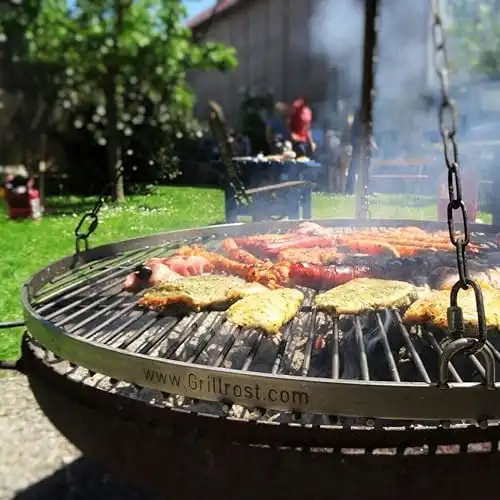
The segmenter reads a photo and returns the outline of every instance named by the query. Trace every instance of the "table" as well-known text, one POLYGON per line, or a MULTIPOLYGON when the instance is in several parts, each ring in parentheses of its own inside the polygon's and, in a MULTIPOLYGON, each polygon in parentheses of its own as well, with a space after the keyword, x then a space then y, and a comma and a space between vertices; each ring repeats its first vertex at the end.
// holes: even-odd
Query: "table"
POLYGON ((321 163, 313 160, 304 161, 298 160, 284 160, 262 157, 235 157, 233 160, 237 167, 242 180, 245 186, 250 188, 287 181, 302 180, 316 181, 321 173, 322 167, 321 163))

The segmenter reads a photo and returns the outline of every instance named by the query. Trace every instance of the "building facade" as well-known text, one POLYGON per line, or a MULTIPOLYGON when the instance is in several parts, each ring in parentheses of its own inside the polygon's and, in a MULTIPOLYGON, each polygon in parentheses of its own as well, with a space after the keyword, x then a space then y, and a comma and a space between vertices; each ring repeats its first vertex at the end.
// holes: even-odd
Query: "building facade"
MULTIPOLYGON (((235 47, 240 65, 235 71, 226 74, 214 72, 191 75, 191 83, 197 96, 196 114, 202 119, 206 119, 207 101, 213 99, 221 104, 229 122, 236 125, 241 101, 241 90, 250 88, 256 91, 271 91, 276 99, 289 102, 304 92, 311 99, 316 118, 330 122, 358 105, 360 92, 363 32, 363 0, 226 0, 221 2, 217 12, 212 9, 191 20, 190 25, 193 30, 206 30, 204 35, 207 40, 221 42, 235 47)), ((418 96, 429 83, 430 31, 429 3, 412 0, 381 0, 379 64, 377 78, 377 97, 382 108, 379 114, 391 121, 390 116, 401 117, 400 109, 405 102, 415 108, 414 95, 418 96)))

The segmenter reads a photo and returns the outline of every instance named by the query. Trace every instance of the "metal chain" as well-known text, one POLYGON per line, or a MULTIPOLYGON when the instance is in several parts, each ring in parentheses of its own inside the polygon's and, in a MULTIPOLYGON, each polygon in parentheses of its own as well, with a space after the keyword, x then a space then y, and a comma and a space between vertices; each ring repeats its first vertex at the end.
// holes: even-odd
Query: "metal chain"
POLYGON ((75 238, 75 251, 77 255, 81 252, 89 250, 89 243, 88 238, 97 228, 99 223, 98 214, 104 203, 106 196, 108 196, 111 189, 118 181, 123 174, 123 167, 120 167, 114 179, 107 184, 105 186, 101 192, 98 199, 93 207, 92 211, 85 213, 74 230, 75 238), (87 223, 86 230, 82 230, 85 223, 87 223))
POLYGON ((454 336, 462 336, 464 332, 464 326, 462 310, 458 305, 458 293, 460 289, 465 290, 472 287, 475 294, 478 318, 478 336, 472 346, 466 353, 470 355, 480 350, 486 342, 486 328, 485 313, 482 293, 479 285, 469 277, 467 263, 466 248, 470 241, 470 235, 466 207, 462 197, 458 146, 456 141, 457 125, 457 117, 456 108, 449 94, 448 67, 448 57, 445 38, 445 32, 441 9, 440 0, 431 0, 433 20, 432 27, 432 32, 434 47, 434 60, 435 70, 440 84, 441 98, 438 115, 439 127, 443 145, 445 162, 448 174, 448 183, 449 201, 447 209, 447 220, 450 240, 456 249, 457 264, 459 279, 452 290, 448 312, 448 327, 454 336), (457 235, 455 230, 454 215, 457 211, 463 224, 463 234, 457 235))
POLYGON ((368 190, 368 182, 364 187, 364 193, 362 199, 362 207, 363 212, 369 220, 370 217, 371 219, 371 214, 369 197, 368 190))

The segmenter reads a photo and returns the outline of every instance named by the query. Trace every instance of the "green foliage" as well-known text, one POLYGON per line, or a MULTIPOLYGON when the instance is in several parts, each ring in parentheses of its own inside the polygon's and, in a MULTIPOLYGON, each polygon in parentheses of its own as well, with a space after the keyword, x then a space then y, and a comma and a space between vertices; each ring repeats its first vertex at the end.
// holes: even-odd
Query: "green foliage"
MULTIPOLYGON (((22 91, 27 103, 43 101, 52 118, 56 117, 58 129, 73 125, 77 131, 86 130, 102 148, 106 145, 108 168, 111 175, 121 162, 121 157, 130 147, 130 142, 142 142, 142 138, 132 137, 138 133, 152 136, 144 155, 164 158, 172 153, 177 127, 183 135, 192 120, 191 113, 194 97, 187 83, 187 73, 192 70, 209 70, 228 71, 236 66, 235 50, 217 43, 197 43, 183 22, 186 12, 180 0, 77 0, 70 9, 67 0, 25 0, 17 10, 0 11, 0 34, 4 34, 9 80, 8 89, 22 91)), ((32 114, 33 106, 25 105, 26 115, 32 114)), ((46 119, 42 125, 49 126, 46 119)))
POLYGON ((451 21, 449 29, 451 50, 452 70, 459 76, 469 80, 469 75, 492 77, 500 75, 500 0, 455 0, 449 3, 449 12, 451 21))

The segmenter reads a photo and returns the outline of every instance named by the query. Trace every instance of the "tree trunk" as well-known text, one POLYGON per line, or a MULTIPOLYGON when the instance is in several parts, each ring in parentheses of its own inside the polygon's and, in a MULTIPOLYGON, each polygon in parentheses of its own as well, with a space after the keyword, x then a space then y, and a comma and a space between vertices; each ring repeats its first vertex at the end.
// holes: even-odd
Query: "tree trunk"
POLYGON ((121 167, 121 149, 117 126, 117 113, 116 90, 116 84, 114 76, 110 76, 106 91, 106 104, 107 126, 107 152, 110 180, 116 180, 113 185, 112 196, 112 201, 120 203, 125 200, 123 175, 117 178, 119 170, 121 167))
POLYGON ((113 37, 113 54, 108 69, 107 80, 105 84, 107 127, 107 146, 108 166, 110 173, 111 180, 115 181, 113 186, 112 201, 120 203, 125 201, 123 176, 117 177, 122 164, 121 157, 121 147, 119 134, 117 126, 118 118, 117 87, 117 77, 119 69, 119 41, 123 28, 125 10, 132 4, 131 0, 124 3, 120 0, 114 0, 115 21, 113 37))

